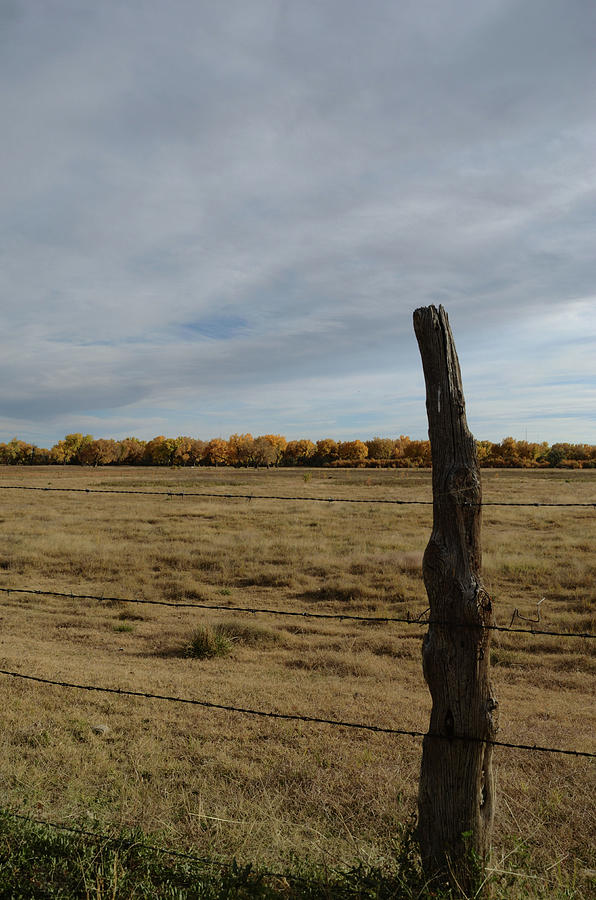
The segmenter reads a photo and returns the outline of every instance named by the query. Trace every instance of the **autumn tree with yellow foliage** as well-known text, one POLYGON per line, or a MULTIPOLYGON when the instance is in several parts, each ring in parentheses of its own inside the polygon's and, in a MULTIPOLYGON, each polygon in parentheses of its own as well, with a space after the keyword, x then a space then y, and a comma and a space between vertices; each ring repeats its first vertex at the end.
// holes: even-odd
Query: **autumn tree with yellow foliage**
MULTIPOLYGON (((308 439, 286 441, 284 435, 266 434, 255 438, 249 433, 234 433, 226 440, 220 437, 206 441, 187 436, 170 438, 160 434, 147 442, 133 437, 116 440, 71 432, 48 450, 13 437, 8 443, 0 443, 0 465, 71 465, 104 466, 111 465, 272 467, 277 466, 379 466, 399 468, 427 468, 431 466, 430 441, 412 439, 404 434, 395 439, 377 437, 364 441, 358 439, 338 442, 331 438, 320 439, 315 443, 308 439)), ((498 442, 482 440, 476 443, 479 466, 493 468, 596 468, 596 446, 583 443, 579 444, 518 441, 509 436, 498 442)))

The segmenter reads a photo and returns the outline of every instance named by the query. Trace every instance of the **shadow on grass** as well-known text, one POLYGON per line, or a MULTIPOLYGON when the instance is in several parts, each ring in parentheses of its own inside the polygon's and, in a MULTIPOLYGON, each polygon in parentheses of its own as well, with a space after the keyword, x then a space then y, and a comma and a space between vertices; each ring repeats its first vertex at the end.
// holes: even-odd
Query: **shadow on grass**
POLYGON ((90 832, 63 830, 24 818, 16 818, 7 811, 0 813, 0 900, 31 900, 35 898, 58 898, 65 900, 87 897, 134 898, 162 898, 167 900, 223 900, 230 898, 306 898, 319 900, 343 897, 355 897, 364 900, 434 896, 425 894, 418 871, 407 853, 393 871, 386 872, 360 865, 346 872, 326 871, 302 865, 293 873, 268 873, 236 862, 224 863, 168 852, 149 843, 143 832, 134 831, 112 838, 90 832))

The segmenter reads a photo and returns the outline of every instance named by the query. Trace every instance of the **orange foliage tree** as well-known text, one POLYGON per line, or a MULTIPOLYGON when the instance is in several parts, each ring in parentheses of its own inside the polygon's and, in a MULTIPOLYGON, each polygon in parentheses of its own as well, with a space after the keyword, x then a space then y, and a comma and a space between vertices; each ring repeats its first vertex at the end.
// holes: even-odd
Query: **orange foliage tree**
POLYGON ((175 441, 162 435, 158 435, 146 444, 144 458, 147 463, 151 465, 164 466, 170 465, 175 451, 175 441))
MULTIPOLYGON (((327 438, 314 442, 304 439, 287 442, 281 434, 266 434, 253 439, 251 434, 232 434, 227 441, 218 437, 207 442, 187 436, 179 436, 173 439, 160 435, 147 442, 131 437, 116 441, 109 439, 94 439, 92 435, 72 432, 48 450, 15 438, 6 443, 0 443, 0 465, 76 464, 85 465, 159 465, 194 466, 198 465, 275 466, 281 463, 288 466, 319 465, 386 465, 402 467, 427 467, 431 465, 430 445, 428 441, 411 439, 403 435, 394 440, 376 437, 363 442, 359 440, 340 442, 327 438)), ((525 467, 596 468, 596 445, 557 442, 551 446, 546 442, 535 443, 508 437, 497 443, 485 440, 476 443, 479 463, 484 467, 525 467)))
POLYGON ((216 438, 209 441, 205 449, 204 459, 207 464, 215 466, 228 464, 228 443, 220 438, 216 438))
POLYGON ((368 449, 368 458, 379 460, 388 460, 393 456, 394 448, 394 442, 392 439, 376 437, 365 442, 368 449))
POLYGON ((340 460, 360 461, 366 459, 368 455, 368 448, 366 444, 359 440, 352 440, 354 441, 338 442, 338 455, 340 460))
POLYGON ((143 460, 145 453, 146 442, 133 437, 128 437, 119 442, 120 453, 119 460, 120 464, 131 465, 140 464, 143 460))
POLYGON ((75 464, 79 462, 79 454, 82 448, 93 441, 92 435, 85 435, 78 433, 73 433, 65 436, 64 440, 60 441, 52 447, 50 452, 51 456, 51 461, 60 464, 75 464))
POLYGON ((257 441, 263 441, 270 445, 273 452, 265 451, 265 455, 270 458, 272 458, 272 462, 268 463, 261 463, 268 465, 273 465, 277 466, 282 461, 285 450, 286 450, 287 442, 284 436, 277 434, 267 434, 257 438, 257 441))
POLYGON ((304 465, 314 456, 316 449, 315 444, 311 441, 307 439, 289 441, 285 447, 284 458, 285 465, 304 465))
POLYGON ((275 443, 268 439, 270 436, 260 436, 253 440, 252 453, 252 463, 255 467, 264 466, 268 467, 277 465, 279 461, 279 450, 275 443))
POLYGON ((91 465, 95 466, 104 465, 108 465, 119 461, 120 453, 120 448, 118 443, 111 439, 94 439, 83 444, 78 451, 78 463, 81 465, 91 465))
POLYGON ((20 440, 15 437, 7 444, 0 444, 0 462, 9 465, 27 465, 35 462, 39 450, 36 446, 20 440))
POLYGON ((252 464, 252 458, 254 447, 254 441, 253 436, 249 433, 243 434, 231 434, 228 440, 228 465, 243 466, 248 466, 252 464))
POLYGON ((193 466, 198 464, 202 461, 205 451, 206 445, 204 441, 185 436, 178 436, 174 441, 174 449, 171 461, 172 465, 181 466, 193 466))
POLYGON ((318 464, 323 464, 333 462, 339 458, 337 441, 327 438, 316 441, 316 456, 318 464))

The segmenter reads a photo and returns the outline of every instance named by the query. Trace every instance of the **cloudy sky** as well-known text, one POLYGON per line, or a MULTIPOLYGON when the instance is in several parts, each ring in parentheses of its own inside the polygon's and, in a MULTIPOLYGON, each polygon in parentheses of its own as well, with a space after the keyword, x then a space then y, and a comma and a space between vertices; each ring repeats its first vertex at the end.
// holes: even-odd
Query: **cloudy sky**
POLYGON ((204 438, 244 431, 302 437, 426 436, 423 376, 411 318, 416 306, 443 303, 449 314, 460 358, 470 426, 477 438, 596 442, 596 6, 593 0, 157 0, 0 0, 0 184, 0 441, 17 436, 47 447, 71 430, 113 437, 187 434, 204 438))

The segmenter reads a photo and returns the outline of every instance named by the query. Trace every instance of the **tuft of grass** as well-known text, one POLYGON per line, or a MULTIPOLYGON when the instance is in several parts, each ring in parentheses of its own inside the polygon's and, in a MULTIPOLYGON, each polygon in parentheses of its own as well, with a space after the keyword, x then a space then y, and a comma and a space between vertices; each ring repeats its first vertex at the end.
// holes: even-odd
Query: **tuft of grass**
MULTIPOLYGON (((181 900, 324 900, 341 897, 368 900, 452 900, 463 895, 439 882, 425 880, 411 827, 399 828, 391 859, 380 866, 360 862, 347 869, 319 868, 295 857, 292 870, 275 874, 261 871, 250 864, 240 865, 234 860, 222 862, 189 855, 180 859, 158 845, 140 829, 124 830, 113 836, 97 833, 86 828, 50 826, 6 810, 0 810, 0 897, 12 900, 77 900, 82 897, 181 900)), ((571 879, 552 865, 547 872, 538 874, 525 871, 528 862, 523 841, 519 841, 505 862, 487 871, 482 887, 496 900, 506 900, 513 896, 534 900, 582 900, 592 895, 594 880, 592 871, 576 871, 571 879)))
POLYGON ((232 650, 232 640, 229 635, 221 627, 217 625, 213 627, 207 626, 200 626, 195 629, 187 646, 185 655, 197 659, 205 659, 225 656, 232 650))
POLYGON ((219 633, 230 641, 253 646, 258 645, 271 645, 279 643, 281 639, 279 632, 272 628, 234 619, 221 622, 217 627, 219 633))
POLYGON ((313 653, 305 652, 300 657, 287 659, 284 665, 290 669, 299 670, 344 678, 349 677, 356 677, 360 678, 373 675, 373 670, 363 660, 346 658, 339 652, 323 652, 313 653))
POLYGON ((223 866, 191 859, 181 861, 156 851, 140 830, 113 837, 56 830, 30 821, 14 821, 9 814, 0 813, 0 897, 15 900, 48 899, 71 900, 78 898, 163 898, 169 900, 216 900, 227 898, 263 898, 277 895, 268 889, 262 876, 253 872, 251 866, 241 867, 234 862, 223 866))
MULTIPOLYGON (((206 497, 187 500, 98 494, 80 506, 68 491, 44 495, 6 491, 0 529, 2 584, 168 601, 182 606, 145 606, 62 597, 5 594, 0 597, 4 666, 66 679, 183 696, 199 696, 252 708, 291 710, 333 718, 426 729, 431 700, 422 675, 419 646, 426 628, 398 623, 244 615, 236 610, 206 611, 198 605, 230 605, 297 612, 417 617, 428 605, 419 565, 433 525, 431 508, 380 504, 277 504, 255 499, 258 495, 429 499, 431 473, 414 470, 320 470, 305 491, 302 470, 146 469, 83 469, 68 467, 1 467, 2 484, 245 493, 255 493, 251 504, 206 497), (196 626, 222 624, 234 658, 199 662, 188 658, 187 647, 196 626), (134 624, 134 633, 116 635, 111 624, 134 624)), ((4 803, 33 810, 53 821, 86 823, 91 814, 108 831, 111 823, 133 822, 168 845, 195 849, 200 855, 257 864, 271 871, 296 871, 295 860, 346 870, 362 859, 371 867, 395 858, 393 846, 399 825, 415 807, 420 744, 350 729, 327 729, 250 717, 204 712, 198 720, 186 706, 142 702, 90 692, 62 692, 51 686, 0 679, 0 702, 4 711, 0 742, 0 785, 4 803), (92 726, 107 723, 110 737, 97 741, 92 726)), ((498 755, 498 796, 494 834, 496 896, 588 898, 583 872, 592 871, 594 810, 587 761, 502 750, 498 755), (527 835, 527 857, 511 855, 510 834, 527 835), (563 806, 544 805, 557 791, 563 806)), ((486 507, 483 516, 484 575, 499 625, 509 625, 514 610, 533 620, 541 597, 541 627, 555 631, 594 632, 596 592, 592 511, 486 507)), ((491 643, 494 687, 501 707, 501 737, 515 742, 588 749, 593 731, 593 683, 589 641, 495 633, 491 643)), ((582 501, 596 496, 596 470, 553 479, 551 472, 483 471, 485 500, 582 501)), ((92 870, 79 896, 99 897, 92 870)), ((161 886, 145 896, 168 896, 161 886)))
POLYGON ((119 614, 117 618, 121 621, 144 621, 145 617, 143 615, 126 610, 119 614))
POLYGON ((16 821, 9 811, 0 811, 0 897, 12 900, 30 900, 34 898, 69 900, 82 897, 111 898, 163 898, 167 900, 275 900, 330 900, 335 897, 358 898, 362 900, 411 900, 422 897, 449 898, 451 893, 436 889, 428 894, 412 842, 403 841, 394 863, 383 868, 360 863, 346 870, 322 869, 294 859, 294 871, 276 874, 261 872, 253 866, 194 857, 191 853, 184 860, 171 856, 166 848, 156 847, 140 829, 123 831, 115 837, 67 826, 64 831, 19 815, 16 821))

